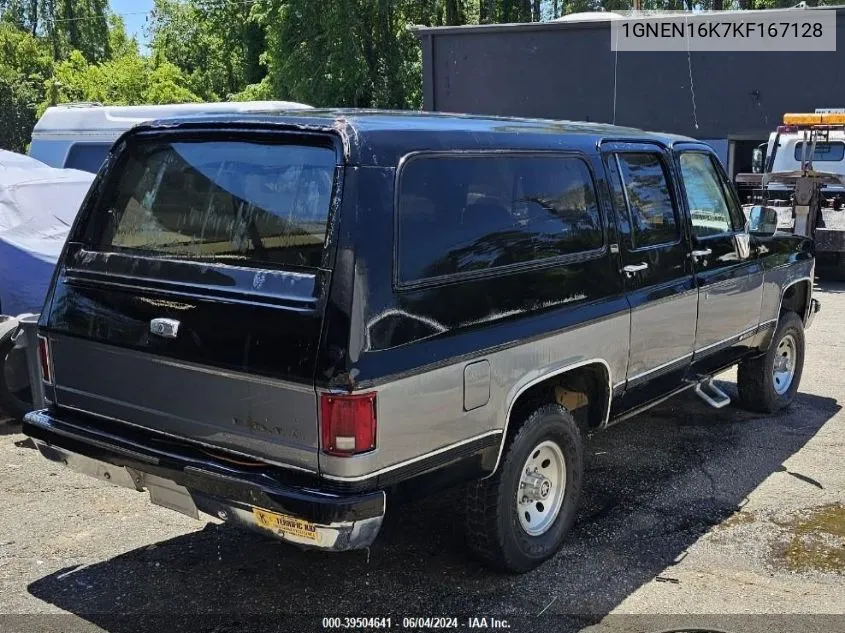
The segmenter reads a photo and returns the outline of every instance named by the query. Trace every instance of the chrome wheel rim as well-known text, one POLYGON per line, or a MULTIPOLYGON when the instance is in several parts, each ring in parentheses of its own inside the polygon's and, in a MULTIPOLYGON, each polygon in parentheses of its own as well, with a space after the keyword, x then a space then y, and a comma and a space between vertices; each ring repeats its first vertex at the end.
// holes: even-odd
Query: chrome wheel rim
POLYGON ((522 528, 530 536, 539 536, 549 530, 559 514, 566 488, 566 465, 564 456, 557 443, 547 440, 537 445, 531 452, 522 469, 516 494, 518 519, 522 528))
POLYGON ((793 335, 787 334, 778 343, 774 359, 772 380, 775 392, 779 395, 785 394, 789 389, 793 381, 795 373, 797 356, 797 345, 793 335))

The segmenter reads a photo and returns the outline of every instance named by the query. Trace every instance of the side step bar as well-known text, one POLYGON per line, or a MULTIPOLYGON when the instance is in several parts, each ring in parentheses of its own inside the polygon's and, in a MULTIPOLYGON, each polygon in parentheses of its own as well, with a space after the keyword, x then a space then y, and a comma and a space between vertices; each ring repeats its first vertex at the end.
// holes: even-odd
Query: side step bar
POLYGON ((714 408, 722 408, 730 404, 731 398, 726 394, 713 383, 712 376, 696 383, 695 393, 710 406, 714 408))

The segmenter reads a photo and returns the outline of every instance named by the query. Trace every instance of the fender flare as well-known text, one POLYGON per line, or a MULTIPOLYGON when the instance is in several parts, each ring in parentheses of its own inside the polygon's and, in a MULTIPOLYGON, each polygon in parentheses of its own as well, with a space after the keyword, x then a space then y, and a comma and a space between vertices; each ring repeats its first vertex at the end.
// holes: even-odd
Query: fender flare
POLYGON ((803 276, 790 281, 781 288, 780 298, 776 320, 779 322, 783 307, 783 300, 789 288, 803 282, 808 282, 808 287, 807 304, 803 315, 799 315, 805 325, 807 321, 811 307, 814 281, 811 276, 803 276))
POLYGON ((588 365, 598 364, 604 366, 607 376, 607 397, 606 408, 603 422, 599 428, 607 427, 609 420, 613 397, 613 390, 612 371, 609 363, 604 358, 591 358, 567 365, 547 370, 513 389, 513 396, 509 399, 506 410, 505 424, 502 433, 495 464, 492 470, 483 479, 491 478, 498 470, 508 438, 508 432, 514 405, 521 395, 530 388, 547 380, 588 365))

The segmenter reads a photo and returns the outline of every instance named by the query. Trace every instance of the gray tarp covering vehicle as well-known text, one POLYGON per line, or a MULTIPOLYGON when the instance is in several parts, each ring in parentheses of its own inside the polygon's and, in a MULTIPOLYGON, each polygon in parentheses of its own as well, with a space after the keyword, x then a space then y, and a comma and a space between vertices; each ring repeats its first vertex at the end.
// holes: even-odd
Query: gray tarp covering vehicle
POLYGON ((77 170, 52 168, 31 157, 0 150, 0 315, 0 355, 0 409, 16 418, 21 418, 31 405, 30 385, 22 339, 15 337, 21 315, 40 312, 57 261, 72 223, 94 177, 91 173, 77 170))

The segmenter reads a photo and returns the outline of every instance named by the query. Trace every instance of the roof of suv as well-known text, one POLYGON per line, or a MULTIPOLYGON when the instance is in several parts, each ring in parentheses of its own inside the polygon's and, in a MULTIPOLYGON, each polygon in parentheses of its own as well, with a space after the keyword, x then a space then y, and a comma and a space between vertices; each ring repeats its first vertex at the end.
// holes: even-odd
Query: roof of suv
POLYGON ((596 143, 605 140, 657 142, 669 146, 677 142, 696 142, 692 138, 663 133, 651 133, 634 128, 598 123, 427 112, 360 109, 311 109, 298 111, 276 111, 182 116, 156 120, 143 125, 138 129, 232 126, 280 127, 305 131, 328 131, 338 134, 342 139, 347 161, 354 164, 387 166, 396 164, 402 156, 415 151, 507 149, 538 150, 594 150, 596 143))

